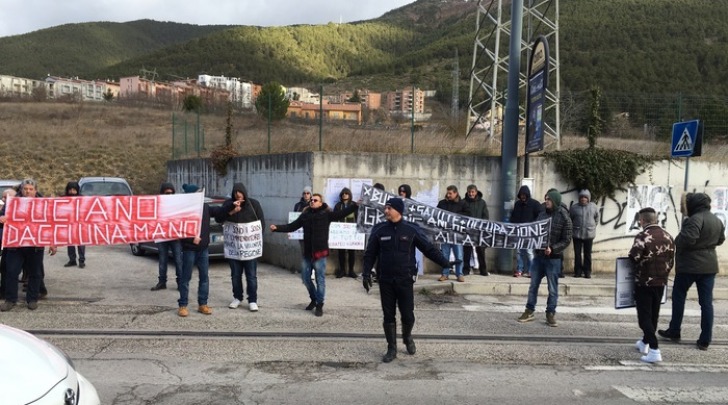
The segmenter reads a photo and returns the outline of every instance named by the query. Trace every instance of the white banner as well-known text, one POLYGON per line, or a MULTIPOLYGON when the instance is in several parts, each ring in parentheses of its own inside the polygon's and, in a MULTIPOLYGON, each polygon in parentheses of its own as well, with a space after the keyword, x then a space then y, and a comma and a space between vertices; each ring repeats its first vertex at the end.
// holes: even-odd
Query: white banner
POLYGON ((242 260, 251 260, 262 256, 263 247, 262 226, 260 220, 248 223, 238 223, 226 222, 223 224, 224 246, 224 257, 227 259, 242 260))
POLYGON ((357 223, 352 223, 333 222, 330 224, 329 235, 329 249, 365 250, 365 234, 357 232, 357 223))
MULTIPOLYGON (((301 227, 295 231, 288 233, 288 239, 293 240, 303 240, 303 228, 301 227)), ((288 224, 293 222, 300 216, 301 212, 289 212, 288 220, 288 224)))

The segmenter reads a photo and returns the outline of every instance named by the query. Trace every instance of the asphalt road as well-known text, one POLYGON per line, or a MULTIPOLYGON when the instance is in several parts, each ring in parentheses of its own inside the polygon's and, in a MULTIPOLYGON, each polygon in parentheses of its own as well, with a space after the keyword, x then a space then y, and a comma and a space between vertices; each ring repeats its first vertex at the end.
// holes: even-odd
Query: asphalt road
MULTIPOLYGON (((406 354, 401 343, 398 359, 388 365, 379 361, 386 348, 382 330, 377 288, 368 296, 358 280, 327 278, 327 299, 321 319, 304 310, 309 298, 298 276, 274 266, 259 265, 259 313, 249 312, 245 306, 234 310, 226 308, 232 297, 227 263, 217 262, 211 265, 210 317, 195 312, 196 283, 193 276, 191 314, 187 319, 176 316, 177 294, 173 280, 167 284, 171 289, 153 292, 149 290, 156 282, 157 257, 133 257, 126 246, 88 248, 86 269, 62 268, 66 254, 46 258, 46 281, 50 294, 35 312, 21 306, 0 315, 1 322, 37 333, 70 353, 80 371, 94 383, 104 404, 382 404, 440 404, 525 403, 556 404, 696 403, 728 404, 728 301, 717 301, 713 344, 707 352, 699 351, 693 346, 699 332, 698 303, 689 302, 683 329, 683 343, 661 343, 664 360, 660 365, 643 365, 632 345, 640 335, 633 309, 614 310, 612 298, 567 295, 560 299, 556 329, 546 326, 543 311, 545 296, 540 299, 535 321, 524 325, 516 322, 526 300, 522 295, 470 295, 418 293, 415 333, 418 351, 413 357, 406 354)), ((660 325, 666 326, 670 316, 669 304, 663 307, 660 325)), ((168 276, 174 280, 173 266, 168 276)))

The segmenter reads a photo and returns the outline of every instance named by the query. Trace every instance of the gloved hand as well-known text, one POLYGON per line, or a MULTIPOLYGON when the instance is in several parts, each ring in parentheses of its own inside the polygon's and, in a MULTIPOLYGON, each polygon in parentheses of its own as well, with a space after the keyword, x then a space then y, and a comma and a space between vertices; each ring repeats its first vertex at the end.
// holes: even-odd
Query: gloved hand
POLYGON ((371 275, 362 275, 362 280, 363 286, 365 289, 368 294, 370 290, 373 284, 371 275))
POLYGON ((449 267, 452 267, 458 265, 462 263, 462 260, 453 260, 455 261, 450 261, 449 263, 449 267))

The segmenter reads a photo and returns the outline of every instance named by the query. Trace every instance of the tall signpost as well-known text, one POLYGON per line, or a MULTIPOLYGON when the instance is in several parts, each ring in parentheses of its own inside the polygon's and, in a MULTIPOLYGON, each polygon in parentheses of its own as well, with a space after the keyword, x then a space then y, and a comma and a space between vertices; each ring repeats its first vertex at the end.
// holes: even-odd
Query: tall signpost
POLYGON ((684 188, 685 192, 688 188, 689 166, 689 159, 693 156, 701 156, 702 152, 702 145, 703 125, 698 119, 689 121, 677 122, 673 124, 671 148, 671 157, 686 157, 684 188))

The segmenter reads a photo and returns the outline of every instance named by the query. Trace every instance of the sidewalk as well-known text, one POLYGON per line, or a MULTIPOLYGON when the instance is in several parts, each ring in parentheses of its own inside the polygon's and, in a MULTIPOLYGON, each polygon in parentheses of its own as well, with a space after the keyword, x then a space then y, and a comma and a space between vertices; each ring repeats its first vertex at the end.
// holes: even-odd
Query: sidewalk
MULTIPOLYGON (((516 278, 509 274, 491 274, 490 276, 470 275, 465 277, 465 282, 457 282, 452 274, 448 281, 442 282, 436 281, 440 274, 428 274, 420 277, 415 285, 415 291, 421 291, 425 290, 435 293, 453 293, 461 295, 473 294, 478 295, 512 295, 527 296, 530 282, 530 278, 522 277, 516 278)), ((605 275, 593 275, 591 279, 575 278, 568 275, 564 278, 559 279, 559 296, 568 296, 614 297, 615 292, 615 281, 613 273, 605 275)), ((728 300, 728 277, 719 274, 716 278, 713 294, 715 300, 728 300)), ((697 300, 697 290, 693 285, 688 292, 688 298, 697 300)), ((668 292, 670 292, 673 284, 674 272, 668 284, 668 292)), ((546 286, 545 278, 541 285, 546 286)), ((542 287, 542 294, 546 289, 542 287)))

